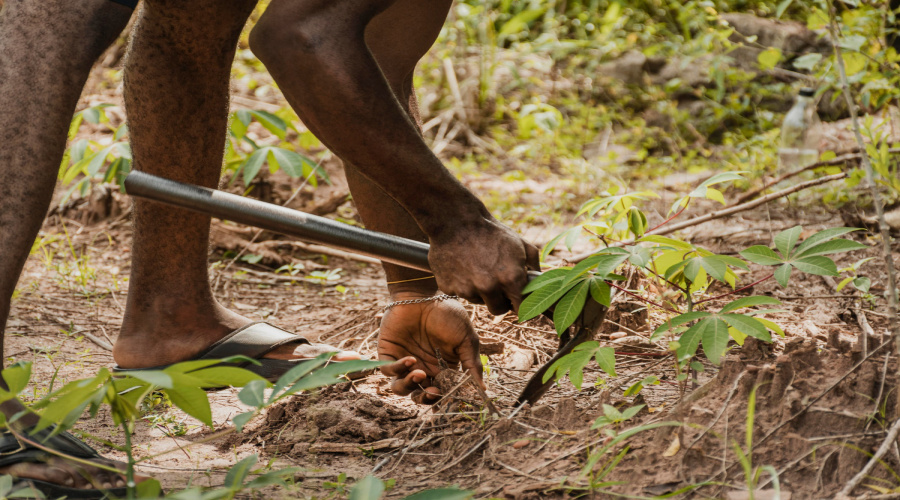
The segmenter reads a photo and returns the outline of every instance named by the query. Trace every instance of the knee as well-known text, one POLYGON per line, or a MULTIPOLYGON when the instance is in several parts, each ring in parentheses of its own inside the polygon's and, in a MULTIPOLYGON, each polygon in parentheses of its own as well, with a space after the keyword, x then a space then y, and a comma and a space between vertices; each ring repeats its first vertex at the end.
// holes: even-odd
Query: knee
POLYGON ((316 12, 300 12, 298 8, 278 8, 275 4, 270 6, 251 31, 249 39, 250 47, 254 54, 271 70, 274 65, 289 61, 291 65, 303 64, 312 56, 316 56, 316 49, 322 46, 322 41, 316 27, 316 12))

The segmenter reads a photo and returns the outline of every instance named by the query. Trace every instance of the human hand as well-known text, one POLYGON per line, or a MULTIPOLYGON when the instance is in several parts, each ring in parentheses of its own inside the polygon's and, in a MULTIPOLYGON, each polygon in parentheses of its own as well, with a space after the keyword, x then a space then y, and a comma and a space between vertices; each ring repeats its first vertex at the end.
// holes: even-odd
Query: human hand
POLYGON ((439 288, 446 293, 459 296, 473 303, 484 303, 492 314, 499 315, 512 309, 517 310, 522 300, 522 291, 528 281, 527 270, 540 271, 539 250, 535 246, 525 241, 509 228, 492 218, 481 218, 474 223, 462 224, 436 237, 431 238, 431 249, 429 253, 429 264, 436 277, 439 288))
MULTIPOLYGON (((434 404, 441 396, 437 388, 433 386, 433 378, 442 370, 441 359, 452 369, 461 364, 464 371, 472 375, 478 383, 483 385, 482 368, 479 353, 479 340, 463 306, 455 300, 444 300, 412 304, 397 305, 388 310, 382 319, 378 348, 379 359, 395 362, 381 367, 383 373, 394 378, 391 387, 394 392, 401 395, 409 394, 414 401, 421 404, 434 404)), ((424 296, 400 295, 391 298, 398 300, 416 299, 424 296)))

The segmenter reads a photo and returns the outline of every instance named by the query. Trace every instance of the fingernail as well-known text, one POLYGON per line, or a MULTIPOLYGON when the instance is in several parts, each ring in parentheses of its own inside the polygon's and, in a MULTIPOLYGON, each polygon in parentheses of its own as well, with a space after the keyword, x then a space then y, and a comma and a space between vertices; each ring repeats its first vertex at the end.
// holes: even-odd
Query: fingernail
POLYGON ((416 375, 412 377, 412 380, 416 383, 421 383, 424 379, 424 377, 420 375, 416 375))
POLYGON ((73 486, 74 484, 74 479, 70 477, 67 477, 64 482, 66 485, 67 486, 73 486))
POLYGON ((104 489, 110 489, 113 487, 111 483, 107 481, 101 484, 104 489))

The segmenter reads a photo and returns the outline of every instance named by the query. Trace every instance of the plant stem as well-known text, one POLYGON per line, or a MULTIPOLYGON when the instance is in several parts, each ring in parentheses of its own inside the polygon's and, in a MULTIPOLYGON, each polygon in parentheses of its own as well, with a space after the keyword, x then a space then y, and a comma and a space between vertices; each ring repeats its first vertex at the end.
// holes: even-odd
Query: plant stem
POLYGON ((656 226, 646 232, 652 232, 658 229, 671 221, 676 218, 683 213, 690 204, 691 198, 688 198, 687 201, 681 209, 676 213, 656 226))
POLYGON ((128 423, 126 419, 123 419, 122 427, 125 435, 125 450, 127 458, 126 480, 127 494, 127 499, 132 500, 136 498, 136 484, 134 478, 134 468, 135 462, 133 454, 131 436, 131 432, 128 427, 128 423))
POLYGON ((729 296, 754 286, 773 277, 774 273, 767 276, 750 284, 740 288, 727 293, 705 299, 697 302, 696 304, 698 305, 702 303, 729 296))
POLYGON ((672 309, 660 304, 640 296, 631 292, 623 287, 621 287, 612 283, 609 283, 610 286, 619 290, 626 294, 646 303, 657 307, 664 310, 671 312, 675 314, 681 314, 679 311, 672 309))
POLYGON ((883 245, 883 252, 888 280, 888 286, 886 291, 888 302, 888 309, 892 333, 897 344, 896 348, 900 353, 900 318, 898 318, 897 289, 897 281, 893 261, 889 228, 884 216, 883 204, 874 179, 874 171, 863 140, 858 114, 858 108, 851 96, 841 48, 838 42, 838 32, 836 22, 836 14, 833 3, 829 0, 829 29, 838 69, 840 75, 841 89, 850 113, 855 137, 861 154, 861 161, 876 211, 883 245))

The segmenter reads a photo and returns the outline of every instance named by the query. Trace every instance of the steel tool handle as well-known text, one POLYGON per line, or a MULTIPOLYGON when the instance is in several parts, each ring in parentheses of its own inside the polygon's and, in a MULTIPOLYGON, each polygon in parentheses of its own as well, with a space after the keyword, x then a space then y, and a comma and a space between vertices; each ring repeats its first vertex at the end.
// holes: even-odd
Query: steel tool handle
POLYGON ((428 260, 429 244, 374 231, 359 228, 284 207, 216 190, 170 180, 134 170, 127 177, 124 182, 128 194, 176 206, 182 208, 296 237, 308 242, 320 244, 379 259, 383 261, 425 271, 430 271, 428 260))

